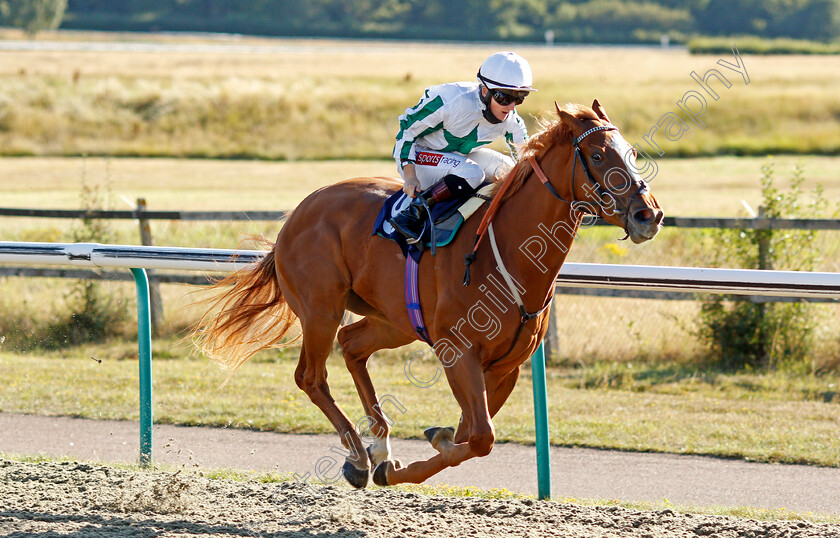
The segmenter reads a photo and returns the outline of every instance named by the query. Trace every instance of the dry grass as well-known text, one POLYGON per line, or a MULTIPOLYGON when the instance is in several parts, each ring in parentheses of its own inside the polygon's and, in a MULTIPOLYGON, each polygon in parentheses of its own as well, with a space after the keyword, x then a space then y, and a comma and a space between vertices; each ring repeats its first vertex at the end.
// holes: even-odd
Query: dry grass
MULTIPOLYGON (((79 208, 82 183, 99 186, 115 210, 133 208, 137 197, 147 198, 149 210, 277 210, 293 208, 308 194, 323 186, 349 178, 363 176, 396 176, 396 164, 391 160, 348 160, 305 162, 242 161, 238 160, 101 158, 0 158, 0 189, 4 193, 2 207, 58 208, 79 208)), ((737 216, 744 212, 741 200, 746 200, 754 209, 760 200, 761 167, 767 160, 761 157, 722 157, 690 159, 658 159, 658 175, 650 181, 652 188, 669 216, 737 216)), ((826 199, 840 201, 840 157, 812 156, 777 156, 773 158, 781 187, 785 185, 795 163, 803 164, 806 181, 802 188, 810 190, 819 182, 826 190, 826 199)))
POLYGON ((111 205, 116 209, 133 208, 137 197, 146 198, 149 210, 286 210, 294 208, 306 195, 323 186, 353 177, 367 175, 397 175, 394 161, 356 161, 282 162, 239 160, 100 158, 21 158, 0 159, 0 188, 4 192, 3 207, 79 208, 81 184, 98 185, 104 193, 109 190, 111 205))
MULTIPOLYGON (((80 208, 79 192, 82 182, 99 186, 113 209, 129 209, 138 197, 146 197, 149 209, 174 210, 274 210, 293 208, 306 194, 324 185, 358 175, 393 175, 393 161, 345 161, 291 162, 155 159, 120 159, 17 158, 0 160, 0 188, 4 193, 4 206, 46 208, 80 208)), ((559 360, 590 361, 594 358, 635 359, 664 359, 691 358, 701 352, 689 331, 698 315, 695 301, 659 301, 562 297, 560 325, 576 329, 562 333, 577 336, 561 341, 559 360)), ((766 160, 757 158, 716 157, 712 158, 660 160, 660 172, 651 184, 669 216, 743 216, 742 198, 755 208, 760 198, 760 167, 766 160)), ((634 246, 617 241, 622 233, 609 227, 583 230, 568 259, 577 262, 706 266, 712 246, 700 231, 665 229, 654 242, 634 246)), ((261 234, 272 240, 282 224, 274 222, 151 222, 155 244, 192 247, 237 248, 247 236, 261 234)), ((35 327, 65 311, 69 280, 28 279, 23 287, 19 279, 7 279, 2 286, 5 306, 42 304, 37 310, 27 307, 26 326, 35 327)), ((796 161, 804 162, 808 189, 818 181, 825 185, 827 199, 840 200, 840 157, 796 157, 776 156, 778 177, 783 180, 796 161)), ((71 242, 74 223, 56 219, 8 219, 4 219, 4 240, 71 242)), ((180 285, 164 285, 165 334, 179 334, 196 320, 199 312, 189 305, 199 297, 180 285)), ((840 352, 836 329, 840 324, 840 308, 824 306, 818 332, 819 349, 815 350, 814 369, 831 366, 840 352)), ((820 270, 840 271, 840 243, 835 232, 821 232, 818 245, 823 255, 820 270)), ((111 221, 117 243, 135 244, 140 241, 136 222, 111 221)), ((132 284, 108 284, 108 289, 122 300, 134 304, 132 284)))
MULTIPOLYGON (((424 88, 446 80, 471 80, 478 64, 499 46, 310 40, 255 40, 247 43, 273 48, 251 53, 213 52, 6 52, 0 58, 0 87, 7 105, 2 114, 6 129, 0 136, 5 153, 145 155, 252 156, 287 159, 334 158, 382 158, 389 154, 397 128, 396 115, 415 103, 424 88)), ((675 49, 522 46, 515 47, 532 62, 540 90, 520 108, 533 130, 533 117, 554 109, 553 101, 590 104, 597 96, 631 142, 639 141, 665 113, 681 113, 676 103, 688 91, 700 88, 689 76, 717 67, 733 83, 729 90, 712 81, 721 99, 709 102, 703 130, 689 121, 689 130, 675 143, 658 138, 667 154, 760 153, 767 151, 837 153, 840 143, 834 120, 840 108, 840 96, 831 89, 840 83, 840 59, 835 56, 743 57, 750 82, 747 86, 739 74, 718 65, 717 60, 734 61, 731 55, 694 55, 675 49)))

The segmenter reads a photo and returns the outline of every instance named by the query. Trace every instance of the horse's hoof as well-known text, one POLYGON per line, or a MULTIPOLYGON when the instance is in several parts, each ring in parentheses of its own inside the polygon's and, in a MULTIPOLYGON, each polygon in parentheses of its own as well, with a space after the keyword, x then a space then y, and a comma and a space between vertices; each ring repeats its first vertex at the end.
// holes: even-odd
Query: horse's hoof
POLYGON ((424 430, 424 434, 427 439, 435 448, 441 440, 448 440, 454 443, 454 436, 455 430, 451 427, 431 427, 424 430))
POLYGON ((358 469, 349 461, 346 460, 342 468, 343 474, 345 478, 353 488, 361 489, 366 487, 368 483, 370 472, 368 469, 358 469))
POLYGON ((390 467, 391 470, 395 469, 394 462, 387 460, 377 465, 373 473, 373 481, 376 485, 384 487, 389 485, 387 479, 387 473, 390 467))

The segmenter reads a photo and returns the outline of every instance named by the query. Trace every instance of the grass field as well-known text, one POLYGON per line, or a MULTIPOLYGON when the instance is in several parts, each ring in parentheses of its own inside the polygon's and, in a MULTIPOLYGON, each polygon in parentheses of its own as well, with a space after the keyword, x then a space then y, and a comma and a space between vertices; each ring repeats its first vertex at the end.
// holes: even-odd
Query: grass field
MULTIPOLYGON (((840 445, 836 442, 840 378, 837 374, 815 377, 775 373, 729 376, 714 372, 699 372, 688 366, 602 363, 588 367, 550 368, 548 382, 551 443, 561 445, 742 457, 750 460, 807 463, 840 467, 840 445)), ((219 387, 225 375, 206 360, 183 358, 190 350, 171 341, 158 341, 153 352, 155 422, 162 423, 227 426, 297 433, 332 433, 331 424, 293 383, 296 352, 265 354, 242 367, 226 386, 219 387)), ((0 411, 33 412, 103 419, 138 419, 136 345, 113 343, 32 355, 0 354, 0 411)), ((443 379, 424 389, 412 384, 404 372, 404 362, 410 350, 381 354, 369 364, 380 397, 388 395, 406 410, 399 413, 396 405, 382 404, 394 422, 394 436, 422 439, 422 430, 431 425, 456 425, 460 412, 443 379)), ((530 376, 527 364, 516 390, 494 421, 499 441, 535 442, 530 376)), ((339 356, 329 360, 331 392, 353 420, 364 416, 352 380, 339 356)), ((436 365, 426 357, 411 364, 415 379, 434 379, 436 365)))
MULTIPOLYGON (((502 45, 484 44, 473 45, 305 40, 255 40, 242 43, 275 47, 269 51, 168 52, 48 51, 5 52, 0 59, 0 147, 5 155, 133 155, 262 158, 290 160, 336 158, 383 158, 390 154, 397 128, 397 115, 416 102, 425 87, 450 80, 471 80, 480 62, 502 45)), ((840 95, 828 89, 840 85, 840 56, 742 56, 741 74, 718 63, 739 64, 731 52, 719 55, 692 55, 681 49, 614 47, 551 47, 524 45, 515 48, 532 62, 539 89, 519 108, 533 131, 535 117, 554 109, 554 101, 590 104, 596 96, 632 143, 641 141, 665 114, 677 114, 685 124, 685 133, 666 141, 661 130, 655 138, 666 155, 763 154, 767 152, 840 153, 836 119, 840 109, 840 95), (696 124, 676 105, 687 92, 701 90, 690 74, 704 75, 712 68, 726 76, 729 88, 713 77, 710 83, 718 98, 707 97, 707 110, 696 124)))
MULTIPOLYGON (((308 194, 323 186, 353 177, 366 176, 396 176, 396 164, 391 160, 346 160, 283 162, 240 160, 103 158, 41 158, 22 157, 0 159, 0 189, 3 193, 2 207, 54 208, 69 209, 79 208, 82 184, 99 188, 106 204, 115 210, 134 207, 136 198, 145 197, 151 210, 270 210, 291 209, 308 194)), ((760 201, 761 168, 769 158, 720 156, 705 158, 658 159, 658 173, 649 183, 668 215, 734 217, 745 213, 741 199, 756 208, 760 201)), ((791 171, 796 163, 802 164, 805 180, 803 189, 810 190, 821 184, 829 201, 840 202, 840 156, 793 156, 779 155, 770 160, 775 163, 777 182, 783 187, 788 185, 791 171)))
MULTIPOLYGON (((66 209, 82 207, 81 193, 84 186, 97 192, 105 208, 128 209, 135 207, 137 197, 146 199, 149 210, 289 210, 304 197, 318 188, 344 179, 366 175, 395 176, 393 161, 351 161, 281 162, 186 159, 107 159, 89 158, 0 158, 0 189, 4 194, 3 207, 66 209)), ((761 201, 761 168, 769 159, 754 157, 716 157, 660 160, 658 173, 650 184, 668 216, 747 216, 744 202, 756 210, 761 201)), ((628 245, 617 241, 621 234, 609 228, 584 229, 571 252, 569 261, 704 266, 709 264, 708 246, 698 230, 665 230, 655 241, 642 245, 628 245)), ((248 236, 261 234, 273 241, 282 223, 262 222, 187 222, 153 221, 150 226, 157 245, 200 247, 235 248, 248 236)), ((830 217, 840 209, 840 156, 774 156, 777 187, 787 190, 794 164, 803 165, 806 193, 821 185, 830 206, 824 217, 830 217)), ((4 219, 4 237, 8 240, 71 242, 74 227, 59 219, 4 219)), ((833 271, 840 270, 836 232, 822 232, 820 270, 833 271)), ((140 242, 137 224, 129 221, 109 221, 106 226, 115 234, 112 242, 134 244, 140 242)))

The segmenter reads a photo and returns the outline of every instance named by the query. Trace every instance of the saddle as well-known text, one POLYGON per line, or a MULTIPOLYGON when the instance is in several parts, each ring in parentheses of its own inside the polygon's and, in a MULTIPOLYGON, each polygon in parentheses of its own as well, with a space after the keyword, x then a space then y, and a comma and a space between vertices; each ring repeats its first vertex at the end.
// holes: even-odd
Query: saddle
POLYGON ((395 241, 400 247, 406 259, 404 291, 409 318, 417 336, 429 345, 433 345, 423 318, 422 309, 420 304, 418 271, 420 259, 426 247, 431 247, 433 256, 435 247, 448 245, 453 240, 463 223, 483 204, 488 200, 493 186, 490 182, 481 185, 475 194, 466 200, 453 199, 436 203, 431 209, 431 221, 435 224, 425 227, 420 244, 408 245, 402 235, 395 230, 388 220, 397 214, 412 201, 403 191, 399 191, 386 200, 375 222, 373 234, 395 241))
POLYGON ((483 183, 473 196, 465 200, 451 199, 437 203, 431 209, 431 216, 434 226, 426 226, 421 240, 422 246, 407 244, 403 236, 395 231, 388 220, 399 213, 411 203, 411 198, 400 190, 386 200, 377 217, 374 227, 374 234, 395 241, 400 247, 405 256, 414 258, 415 262, 419 262, 421 256, 426 247, 431 247, 434 254, 434 247, 446 246, 453 241, 458 231, 465 221, 483 204, 489 199, 489 194, 493 187, 491 183, 483 183))

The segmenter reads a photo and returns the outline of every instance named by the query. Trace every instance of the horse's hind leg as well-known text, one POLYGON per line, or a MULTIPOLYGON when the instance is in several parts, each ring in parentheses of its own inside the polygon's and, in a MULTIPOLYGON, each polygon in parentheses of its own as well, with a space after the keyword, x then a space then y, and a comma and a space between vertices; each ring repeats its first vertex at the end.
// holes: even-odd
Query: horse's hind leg
POLYGON ((386 403, 400 410, 401 406, 398 401, 394 401, 387 395, 380 400, 376 393, 366 365, 371 354, 381 349, 395 348, 409 343, 415 339, 406 335, 383 321, 366 317, 357 322, 342 328, 337 335, 341 345, 346 365, 354 381, 366 414, 364 427, 373 434, 374 440, 369 450, 370 457, 374 467, 381 462, 391 459, 389 439, 391 423, 382 408, 386 403))
POLYGON ((370 465, 361 439, 355 431, 353 424, 331 396, 327 379, 326 361, 331 350, 336 330, 340 320, 340 314, 329 317, 311 317, 301 318, 303 341, 299 362, 295 372, 295 380, 297 384, 321 410, 332 424, 338 433, 342 443, 349 452, 343 469, 344 475, 354 487, 365 487, 368 481, 370 465))

